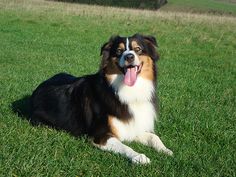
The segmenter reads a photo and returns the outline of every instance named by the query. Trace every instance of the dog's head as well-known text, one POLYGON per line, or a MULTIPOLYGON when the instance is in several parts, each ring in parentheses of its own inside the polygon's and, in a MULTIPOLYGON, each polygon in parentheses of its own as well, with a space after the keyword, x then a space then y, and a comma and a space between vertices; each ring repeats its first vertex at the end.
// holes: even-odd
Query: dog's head
POLYGON ((109 82, 113 82, 113 75, 122 75, 123 81, 125 85, 131 86, 135 85, 136 81, 138 77, 142 77, 142 78, 154 81, 156 76, 155 61, 158 61, 159 56, 156 50, 157 45, 155 37, 151 36, 147 36, 136 34, 134 36, 128 37, 113 36, 107 43, 105 43, 101 49, 102 60, 100 69, 104 72, 109 82))

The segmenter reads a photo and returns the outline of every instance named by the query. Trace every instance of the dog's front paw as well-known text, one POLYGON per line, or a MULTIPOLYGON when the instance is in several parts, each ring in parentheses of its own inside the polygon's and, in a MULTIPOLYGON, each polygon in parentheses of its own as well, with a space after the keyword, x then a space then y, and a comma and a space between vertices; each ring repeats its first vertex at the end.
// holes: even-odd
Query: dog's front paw
POLYGON ((170 149, 166 148, 166 149, 161 150, 162 152, 170 156, 174 155, 173 154, 173 153, 170 149))
POLYGON ((139 155, 133 157, 132 159, 132 163, 141 164, 146 164, 150 163, 150 159, 143 154, 139 154, 139 155))

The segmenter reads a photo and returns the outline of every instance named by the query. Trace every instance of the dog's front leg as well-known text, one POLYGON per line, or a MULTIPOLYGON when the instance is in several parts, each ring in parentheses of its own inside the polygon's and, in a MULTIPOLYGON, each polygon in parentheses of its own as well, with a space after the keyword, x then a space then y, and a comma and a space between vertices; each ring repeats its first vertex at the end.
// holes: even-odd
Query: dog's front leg
POLYGON ((157 151, 162 152, 169 155, 173 155, 173 152, 169 149, 165 147, 165 146, 158 136, 152 133, 146 132, 136 137, 136 141, 137 141, 145 145, 150 146, 157 150, 157 151))
POLYGON ((141 164, 145 164, 150 163, 150 159, 143 154, 141 154, 136 152, 131 148, 121 142, 121 141, 114 137, 112 137, 108 139, 105 145, 99 145, 95 144, 95 146, 99 147, 100 149, 110 151, 124 155, 130 159, 133 163, 141 164))

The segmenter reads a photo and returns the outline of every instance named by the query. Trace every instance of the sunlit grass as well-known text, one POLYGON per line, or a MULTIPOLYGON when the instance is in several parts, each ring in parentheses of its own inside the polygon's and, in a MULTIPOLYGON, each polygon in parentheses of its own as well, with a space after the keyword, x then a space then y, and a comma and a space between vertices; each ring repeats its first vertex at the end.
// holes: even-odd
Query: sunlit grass
POLYGON ((235 162, 236 156, 234 143, 235 131, 235 110, 236 40, 236 21, 234 17, 180 13, 157 12, 106 7, 93 6, 37 0, 0 1, 0 145, 0 176, 159 176, 235 176, 235 162), (133 165, 124 157, 107 152, 103 152, 90 145, 89 141, 85 137, 77 139, 65 133, 44 127, 33 127, 23 118, 12 110, 12 104, 16 101, 30 95, 39 83, 58 72, 67 72, 79 76, 96 72, 100 62, 100 48, 112 34, 131 35, 138 32, 153 35, 158 39, 159 51, 161 58, 158 64, 158 92, 160 104, 159 120, 156 126, 156 132, 170 149, 174 152, 174 157, 168 157, 144 146, 134 143, 128 144, 137 151, 146 154, 151 160, 151 164, 147 166, 139 166, 133 165))

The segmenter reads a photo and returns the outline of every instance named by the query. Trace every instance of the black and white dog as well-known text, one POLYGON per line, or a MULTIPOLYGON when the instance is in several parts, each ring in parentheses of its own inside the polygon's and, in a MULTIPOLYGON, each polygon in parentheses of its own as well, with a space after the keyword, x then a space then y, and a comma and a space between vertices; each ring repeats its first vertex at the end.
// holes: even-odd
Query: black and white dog
POLYGON ((136 141, 154 148, 169 155, 172 155, 172 151, 166 148, 158 136, 154 134, 154 123, 156 116, 156 68, 155 63, 159 57, 156 51, 156 41, 155 37, 136 34, 130 37, 123 37, 117 36, 111 37, 109 41, 102 46, 101 51, 102 59, 99 71, 95 74, 81 77, 75 77, 71 75, 63 73, 58 74, 40 84, 37 89, 33 92, 31 99, 31 120, 35 123, 42 123, 60 129, 68 131, 75 136, 88 135, 96 146, 102 149, 122 154, 128 157, 132 162, 137 163, 145 164, 150 162, 149 158, 144 155, 139 153, 122 143, 122 141, 136 141))

